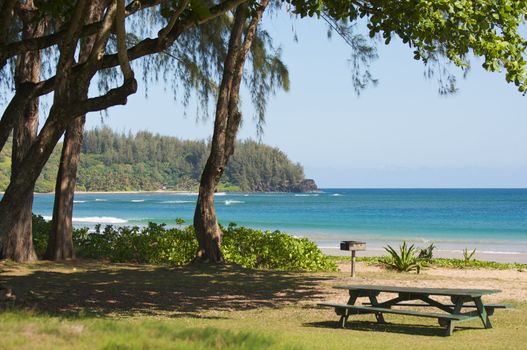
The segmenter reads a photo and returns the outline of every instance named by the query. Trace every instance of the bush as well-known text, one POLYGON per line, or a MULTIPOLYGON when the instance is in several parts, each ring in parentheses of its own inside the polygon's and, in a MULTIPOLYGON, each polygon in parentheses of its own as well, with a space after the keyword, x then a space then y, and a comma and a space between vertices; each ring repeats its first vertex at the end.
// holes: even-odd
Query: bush
POLYGON ((140 228, 136 226, 132 227, 121 227, 115 228, 111 225, 106 226, 102 232, 100 224, 96 226, 95 232, 91 233, 85 232, 74 240, 79 256, 88 258, 105 259, 116 262, 127 262, 161 264, 181 265, 191 261, 197 249, 197 245, 192 228, 178 229, 166 229, 164 224, 149 223, 147 227, 140 228))
POLYGON ((33 214, 32 217, 32 228, 33 242, 34 248, 38 257, 42 258, 47 248, 49 233, 51 230, 51 221, 46 221, 41 215, 37 215, 33 214))
POLYGON ((222 248, 226 260, 250 268, 280 269, 291 270, 320 271, 336 271, 336 264, 322 253, 315 243, 306 238, 298 238, 279 231, 264 231, 240 227, 231 224, 228 228, 223 230, 224 234, 222 248))
MULTIPOLYGON (((42 217, 44 216, 32 214, 32 227, 33 245, 36 252, 38 258, 42 259, 46 251, 48 243, 49 235, 51 231, 52 226, 51 221, 47 221, 42 217)), ((78 229, 74 228, 72 233, 74 242, 74 245, 76 241, 76 237, 78 237, 88 233, 88 228, 80 228, 78 229)))
MULTIPOLYGON (((78 257, 109 260, 115 262, 127 262, 178 265, 189 263, 194 257, 197 250, 197 244, 193 226, 167 229, 164 224, 149 223, 146 227, 115 227, 109 225, 102 229, 100 225, 96 225, 95 232, 90 233, 87 228, 75 229, 73 233, 74 246, 78 257)), ((335 263, 321 252, 315 243, 305 238, 294 237, 279 231, 263 231, 236 226, 232 224, 226 228, 222 228, 224 235, 222 245, 222 249, 226 261, 250 268, 316 271, 333 271, 337 269, 335 263)), ((34 216, 34 235, 35 245, 42 256, 46 249, 48 236, 51 228, 51 223, 47 222, 40 216, 34 216)), ((175 223, 180 226, 183 221, 179 220, 175 223)))

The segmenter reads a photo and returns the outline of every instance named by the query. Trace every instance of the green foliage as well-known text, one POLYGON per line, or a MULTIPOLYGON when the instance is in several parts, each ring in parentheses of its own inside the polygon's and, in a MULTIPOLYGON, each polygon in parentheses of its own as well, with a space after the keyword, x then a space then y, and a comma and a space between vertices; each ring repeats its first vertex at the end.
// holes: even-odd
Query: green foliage
POLYGON ((418 256, 418 258, 429 262, 433 257, 433 252, 436 247, 435 246, 432 242, 427 248, 420 248, 418 256))
POLYGON ((41 215, 37 215, 33 214, 32 217, 33 238, 33 242, 34 248, 38 257, 42 258, 46 250, 48 242, 49 234, 51 230, 51 221, 46 221, 41 215))
POLYGON ((466 247, 463 251, 463 255, 465 264, 469 263, 470 261, 474 259, 476 251, 476 249, 473 249, 473 251, 469 253, 468 249, 466 247))
POLYGON ((293 11, 301 16, 318 16, 326 14, 335 19, 353 23, 361 17, 365 21, 371 38, 381 36, 386 44, 390 43, 391 39, 396 36, 414 50, 414 58, 425 63, 435 60, 441 55, 463 69, 470 67, 467 58, 471 53, 484 59, 483 68, 489 71, 505 70, 505 77, 507 81, 515 84, 522 93, 527 92, 527 74, 525 56, 527 42, 520 32, 520 27, 525 24, 527 13, 527 2, 507 0, 406 0, 402 1, 384 0, 373 0, 366 2, 346 0, 338 1, 310 0, 285 0, 293 6, 293 11))
MULTIPOLYGON (((73 238, 77 256, 86 258, 101 259, 117 262, 127 262, 157 264, 180 265, 189 263, 194 257, 197 250, 197 243, 194 230, 192 226, 167 229, 164 224, 149 223, 147 227, 114 227, 108 224, 103 230, 98 224, 93 232, 88 232, 87 228, 73 230, 73 238)), ((224 232, 222 248, 226 261, 251 268, 314 271, 336 271, 336 265, 318 249, 315 243, 305 238, 297 238, 278 231, 268 232, 236 226, 232 223, 224 232)), ((44 220, 42 216, 33 215, 33 235, 35 247, 40 258, 44 253, 47 246, 48 235, 51 229, 51 223, 44 220)), ((175 223, 179 226, 185 222, 181 219, 177 219, 175 223)))
POLYGON ((306 238, 300 238, 294 237, 279 231, 264 231, 235 226, 231 224, 228 228, 223 230, 224 234, 222 246, 225 259, 249 268, 281 269, 285 270, 324 271, 336 271, 336 265, 322 253, 315 243, 306 238))
POLYGON ((98 225, 93 233, 86 232, 74 238, 78 256, 97 259, 105 259, 115 262, 127 262, 161 264, 180 265, 190 262, 197 251, 197 243, 193 229, 189 227, 182 229, 166 229, 164 224, 149 223, 147 227, 140 228, 136 226, 132 227, 121 227, 115 228, 110 224, 103 229, 98 225))
MULTIPOLYGON (((472 260, 466 263, 463 259, 443 258, 433 258, 426 264, 433 267, 454 268, 482 268, 504 270, 512 269, 522 271, 527 270, 527 264, 517 263, 502 263, 491 261, 472 260)), ((386 257, 366 256, 367 257, 361 256, 356 258, 357 261, 372 265, 382 265, 386 257)), ((328 258, 335 263, 349 263, 349 256, 328 256, 328 258)))
MULTIPOLYGON (((51 221, 47 221, 40 215, 32 214, 32 228, 33 244, 38 258, 43 258, 46 251, 50 232, 52 228, 51 221)), ((88 230, 87 228, 74 228, 72 233, 74 242, 78 242, 78 237, 80 237, 87 234, 88 230)))
MULTIPOLYGON (((196 191, 199 186, 199 180, 209 152, 209 145, 202 141, 184 141, 177 138, 157 135, 147 132, 139 132, 135 135, 117 134, 108 128, 90 130, 85 133, 77 182, 77 189, 85 191, 150 191, 162 189, 189 191, 196 191)), ((305 179, 302 165, 292 163, 284 153, 277 149, 247 139, 239 143, 218 187, 218 191, 293 191, 305 179)), ((35 192, 53 192, 62 147, 59 143, 46 165, 36 184, 35 192)), ((11 161, 11 144, 9 141, 0 154, 0 191, 6 189, 9 182, 11 161)))
POLYGON ((434 258, 431 262, 432 265, 436 267, 459 268, 461 269, 466 268, 483 268, 503 270, 513 269, 521 271, 527 270, 527 264, 515 263, 500 263, 491 261, 471 260, 467 262, 463 259, 434 258))
POLYGON ((422 262, 416 255, 416 249, 413 244, 408 247, 405 240, 399 248, 399 253, 389 245, 385 249, 390 255, 383 260, 383 264, 388 267, 392 268, 400 272, 409 272, 415 270, 419 273, 422 267, 422 262))

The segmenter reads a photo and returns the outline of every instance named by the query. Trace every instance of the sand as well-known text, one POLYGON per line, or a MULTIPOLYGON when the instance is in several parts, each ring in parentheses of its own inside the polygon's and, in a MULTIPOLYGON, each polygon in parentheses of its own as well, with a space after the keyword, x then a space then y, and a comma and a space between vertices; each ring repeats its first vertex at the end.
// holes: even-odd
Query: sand
MULTIPOLYGON (((501 253, 493 252, 495 253, 482 252, 477 250, 475 256, 476 260, 487 261, 491 261, 503 263, 518 263, 527 264, 527 253, 501 253)), ((452 258, 463 259, 463 253, 460 247, 459 251, 448 251, 434 250, 434 257, 443 258, 452 258)), ((350 251, 342 251, 336 248, 320 248, 325 254, 335 256, 350 256, 350 251)), ((386 251, 379 249, 374 250, 358 251, 356 256, 381 256, 386 255, 386 251)))
MULTIPOLYGON (((481 269, 428 268, 422 270, 420 274, 414 273, 400 273, 389 271, 382 267, 359 262, 356 266, 356 277, 350 277, 350 264, 344 263, 339 264, 339 269, 346 274, 346 277, 340 277, 331 284, 358 284, 381 285, 407 286, 411 287, 452 288, 493 289, 501 290, 499 293, 485 296, 485 300, 492 302, 507 301, 523 302, 527 301, 527 270, 517 270, 513 269, 505 270, 481 269)), ((345 302, 348 296, 340 291, 333 291, 328 295, 327 300, 339 300, 345 302)))

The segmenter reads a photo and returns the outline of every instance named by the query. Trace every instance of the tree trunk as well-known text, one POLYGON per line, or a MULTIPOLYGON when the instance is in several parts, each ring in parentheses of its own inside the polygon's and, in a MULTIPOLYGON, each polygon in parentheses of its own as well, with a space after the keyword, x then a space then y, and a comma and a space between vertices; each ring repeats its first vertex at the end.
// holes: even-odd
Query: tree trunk
POLYGON ((199 247, 196 257, 198 261, 217 263, 223 262, 223 256, 221 250, 221 243, 222 233, 218 224, 214 204, 214 194, 221 175, 221 170, 215 167, 209 156, 209 160, 206 165, 201 178, 198 198, 194 216, 194 225, 198 241, 199 247))
POLYGON ((57 177, 55 192, 55 198, 53 211, 52 226, 45 255, 45 259, 58 261, 75 259, 75 255, 72 236, 72 223, 73 203, 77 170, 80 157, 80 151, 82 143, 85 120, 85 115, 75 119, 67 128, 65 135, 57 177))
MULTIPOLYGON (((72 235, 73 226, 72 221, 74 198, 78 166, 79 163, 85 123, 85 115, 76 118, 67 128, 64 139, 56 182, 54 204, 52 222, 52 227, 49 236, 47 249, 44 258, 50 260, 58 261, 75 259, 75 254, 72 235)), ((88 9, 87 23, 91 23, 99 20, 101 16, 104 4, 102 0, 99 0, 90 2, 88 9)), ((91 36, 82 41, 79 61, 82 63, 86 60, 93 46, 95 36, 91 36)), ((88 98, 87 90, 83 97, 88 98)))
MULTIPOLYGON (((34 250, 32 236, 32 223, 33 185, 29 191, 16 197, 20 204, 17 219, 4 233, 6 238, 1 245, 0 257, 21 262, 33 261, 37 258, 34 250)), ((33 98, 26 101, 24 106, 13 121, 14 130, 13 135, 12 161, 11 172, 11 181, 23 175, 24 169, 20 166, 36 138, 39 118, 39 98, 33 98)), ((40 81, 41 59, 40 52, 34 51, 20 55, 16 63, 15 78, 15 83, 17 87, 27 82, 36 82, 40 81)), ((44 26, 42 22, 38 23, 30 18, 25 18, 22 33, 23 39, 37 37, 43 34, 44 26)))
POLYGON ((238 110, 240 84, 243 76, 243 68, 256 31, 256 27, 269 0, 262 0, 259 7, 247 28, 243 42, 242 41, 243 30, 246 23, 247 4, 238 6, 230 36, 228 51, 224 65, 222 81, 220 87, 216 109, 214 129, 210 154, 200 180, 200 186, 194 218, 194 226, 199 246, 195 261, 200 261, 214 263, 223 263, 223 256, 221 252, 221 243, 222 233, 217 221, 214 202, 214 193, 230 157, 233 153, 237 132, 241 119, 241 114, 238 110))

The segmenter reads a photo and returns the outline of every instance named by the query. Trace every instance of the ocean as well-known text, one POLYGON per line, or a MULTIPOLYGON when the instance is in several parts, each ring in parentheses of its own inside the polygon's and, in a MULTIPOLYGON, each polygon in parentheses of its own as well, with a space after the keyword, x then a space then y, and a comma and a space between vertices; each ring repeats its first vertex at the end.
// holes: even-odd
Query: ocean
MULTIPOLYGON (((319 193, 219 193, 215 196, 217 212, 220 223, 227 225, 232 222, 239 225, 268 230, 281 230, 297 236, 309 237, 324 249, 337 249, 340 240, 358 240, 367 242, 367 250, 374 255, 383 254, 383 247, 388 244, 397 245, 406 240, 423 247, 432 242, 442 251, 461 257, 463 248, 477 249, 477 254, 503 255, 507 261, 527 261, 527 189, 324 189, 319 193)), ((191 224, 197 193, 125 193, 119 194, 76 194, 74 209, 74 226, 94 228, 96 223, 118 225, 146 225, 149 221, 174 226, 176 218, 181 218, 191 224)), ((53 194, 36 194, 34 204, 34 212, 49 219, 52 213, 53 194)))

